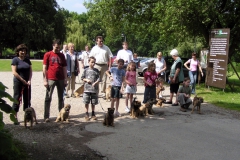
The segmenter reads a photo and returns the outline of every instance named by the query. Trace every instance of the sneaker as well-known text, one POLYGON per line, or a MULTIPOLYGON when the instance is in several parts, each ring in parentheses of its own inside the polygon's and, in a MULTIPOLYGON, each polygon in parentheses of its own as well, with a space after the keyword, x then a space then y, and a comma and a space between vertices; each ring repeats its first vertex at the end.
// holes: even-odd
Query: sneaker
POLYGON ((85 115, 85 121, 89 121, 90 120, 89 115, 85 115))
POLYGON ((127 113, 131 112, 129 111, 131 110, 127 107, 129 106, 126 106, 125 111, 127 113))
POLYGON ((121 117, 121 114, 117 111, 113 114, 117 117, 121 117))
POLYGON ((50 122, 49 118, 47 118, 43 121, 46 123, 49 123, 50 122))
POLYGON ((91 118, 93 120, 97 120, 97 117, 94 115, 92 115, 91 118))

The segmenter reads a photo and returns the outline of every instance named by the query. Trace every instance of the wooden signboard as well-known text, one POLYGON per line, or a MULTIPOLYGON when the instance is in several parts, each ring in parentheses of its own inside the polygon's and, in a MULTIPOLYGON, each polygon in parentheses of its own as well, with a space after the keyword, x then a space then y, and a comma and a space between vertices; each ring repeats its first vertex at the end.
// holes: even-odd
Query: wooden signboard
POLYGON ((227 71, 228 57, 229 45, 230 29, 226 28, 228 29, 212 29, 210 33, 210 39, 209 43, 210 47, 210 51, 208 57, 207 66, 206 85, 215 87, 225 89, 226 85, 226 77, 227 71))

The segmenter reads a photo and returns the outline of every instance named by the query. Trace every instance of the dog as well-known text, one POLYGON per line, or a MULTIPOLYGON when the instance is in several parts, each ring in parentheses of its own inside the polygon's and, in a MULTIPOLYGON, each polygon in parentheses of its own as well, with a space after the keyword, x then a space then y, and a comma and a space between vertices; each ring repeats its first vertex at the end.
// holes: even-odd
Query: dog
POLYGON ((110 126, 114 127, 114 112, 115 108, 108 108, 108 112, 105 114, 103 122, 103 125, 109 127, 110 126))
POLYGON ((166 102, 166 99, 162 98, 161 98, 157 99, 157 101, 156 106, 159 107, 163 107, 163 103, 166 102))
POLYGON ((109 85, 106 89, 105 91, 106 95, 106 101, 111 101, 111 87, 113 86, 109 85))
POLYGON ((27 122, 30 122, 30 129, 31 129, 33 125, 33 121, 35 121, 35 124, 38 124, 36 117, 36 114, 34 108, 30 107, 25 109, 24 120, 24 125, 26 129, 27 127, 27 122))
POLYGON ((63 122, 64 121, 69 122, 69 112, 70 114, 71 105, 70 104, 66 104, 60 111, 58 115, 58 117, 57 117, 55 122, 59 122, 59 121, 63 122))
POLYGON ((146 115, 150 114, 153 115, 154 113, 153 109, 152 108, 154 103, 156 105, 158 101, 154 98, 150 98, 147 102, 146 105, 147 103, 146 108, 146 115))
POLYGON ((205 102, 204 101, 202 97, 197 97, 197 95, 196 95, 193 100, 193 107, 191 113, 192 114, 196 106, 197 108, 197 110, 200 115, 201 113, 201 103, 205 102))
POLYGON ((132 118, 138 118, 140 114, 140 110, 139 109, 141 106, 141 102, 140 101, 136 101, 137 98, 135 97, 132 102, 131 105, 130 112, 130 116, 132 116, 132 118))
POLYGON ((83 94, 84 90, 84 84, 80 86, 74 93, 74 95, 77 97, 79 97, 83 94))
POLYGON ((165 90, 166 89, 162 86, 158 86, 156 89, 156 98, 160 98, 159 97, 160 92, 165 90))

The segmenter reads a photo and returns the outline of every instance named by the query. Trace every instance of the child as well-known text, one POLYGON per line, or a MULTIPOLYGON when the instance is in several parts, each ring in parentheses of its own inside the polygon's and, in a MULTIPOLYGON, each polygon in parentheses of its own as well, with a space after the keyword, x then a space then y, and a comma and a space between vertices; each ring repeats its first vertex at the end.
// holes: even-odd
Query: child
POLYGON ((128 105, 128 99, 130 103, 130 105, 131 105, 133 98, 133 94, 136 93, 137 88, 136 83, 137 85, 136 78, 136 64, 134 62, 130 62, 128 65, 126 72, 125 81, 127 85, 126 86, 125 93, 127 94, 126 97, 125 102, 126 106, 125 111, 128 113, 130 111, 128 105))
POLYGON ((144 104, 151 98, 156 98, 156 81, 158 84, 158 75, 156 71, 155 72, 156 67, 154 62, 150 62, 148 66, 148 68, 144 75, 144 79, 143 79, 145 87, 144 96, 143 104, 144 102, 144 104))
POLYGON ((112 84, 111 93, 111 99, 112 97, 111 104, 111 108, 114 108, 114 102, 116 102, 115 116, 121 116, 121 115, 118 111, 119 104, 119 100, 121 97, 122 96, 123 84, 125 81, 125 70, 123 68, 124 64, 124 60, 119 58, 117 67, 111 67, 110 72, 108 71, 106 71, 107 77, 108 75, 112 84), (111 76, 110 74, 111 72, 111 76))
POLYGON ((99 70, 95 68, 94 69, 95 61, 96 61, 95 57, 89 57, 88 61, 89 63, 89 68, 86 68, 83 73, 81 79, 85 82, 84 85, 83 102, 85 105, 86 111, 85 120, 88 121, 90 120, 88 111, 89 105, 90 101, 91 102, 92 110, 92 114, 91 119, 96 120, 97 120, 97 118, 94 111, 95 109, 95 105, 98 104, 98 84, 100 80, 99 75, 99 70))
POLYGON ((189 87, 190 83, 190 78, 188 77, 186 77, 183 82, 183 84, 179 89, 177 95, 177 102, 179 102, 181 107, 180 109, 182 112, 186 112, 186 108, 187 110, 188 108, 192 102, 191 98, 190 100, 191 92, 192 91, 190 85, 189 87))

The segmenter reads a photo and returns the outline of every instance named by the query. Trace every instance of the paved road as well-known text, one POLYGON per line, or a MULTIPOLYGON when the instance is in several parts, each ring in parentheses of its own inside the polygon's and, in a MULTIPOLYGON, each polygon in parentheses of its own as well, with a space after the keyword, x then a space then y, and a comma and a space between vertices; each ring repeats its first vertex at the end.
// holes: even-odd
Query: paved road
MULTIPOLYGON (((111 160, 119 160, 126 159, 131 160, 135 159, 144 160, 149 159, 178 160, 224 160, 228 159, 235 160, 239 160, 240 142, 239 138, 240 132, 239 114, 235 114, 231 112, 218 108, 206 103, 202 104, 202 110, 203 114, 191 114, 190 111, 184 113, 179 111, 179 107, 173 107, 166 104, 163 109, 154 107, 155 115, 137 119, 132 119, 129 115, 124 113, 124 97, 120 102, 120 111, 124 116, 115 119, 115 127, 103 127, 101 123, 104 114, 99 104, 96 108, 97 115, 100 119, 96 122, 91 122, 87 123, 84 120, 84 106, 82 103, 82 98, 69 98, 64 101, 72 105, 71 114, 71 120, 73 123, 86 123, 85 130, 90 132, 103 133, 85 144, 91 148, 99 152, 111 160)), ((34 72, 32 82, 32 106, 36 109, 38 121, 43 122, 43 109, 45 90, 43 86, 42 76, 42 72, 34 72)), ((0 81, 10 88, 6 91, 12 95, 12 76, 11 72, 0 72, 0 81)), ((51 120, 54 121, 57 115, 57 95, 55 89, 51 109, 51 120)), ((138 88, 137 96, 139 100, 143 100, 143 95, 144 87, 140 84, 138 88)), ((102 107, 106 110, 111 104, 100 99, 102 107)), ((4 121, 7 125, 12 123, 4 113, 4 121)), ((19 116, 21 122, 23 119, 23 111, 20 109, 19 116)), ((164 96, 167 98, 169 95, 169 89, 167 86, 164 96)), ((80 86, 78 77, 76 87, 80 86)), ((75 135, 82 136, 80 132, 76 132, 75 135)))

